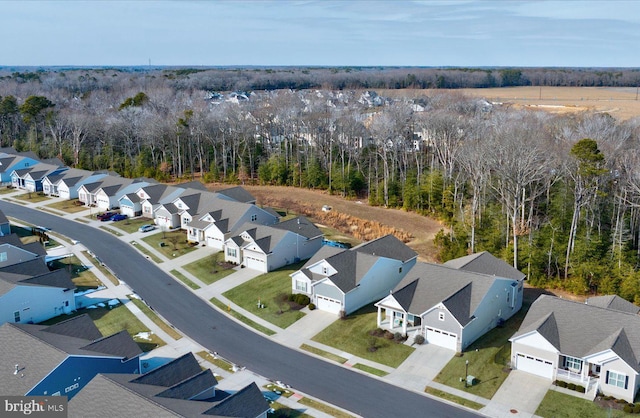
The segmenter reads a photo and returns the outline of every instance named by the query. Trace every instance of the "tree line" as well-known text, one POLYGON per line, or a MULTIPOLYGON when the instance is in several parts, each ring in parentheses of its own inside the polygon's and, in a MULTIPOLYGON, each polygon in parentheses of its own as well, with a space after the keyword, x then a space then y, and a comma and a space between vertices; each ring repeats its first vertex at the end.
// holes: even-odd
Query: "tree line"
POLYGON ((127 73, 128 82, 102 71, 113 79, 110 85, 79 92, 73 83, 65 87, 46 82, 50 73, 18 82, 13 78, 0 81, 0 145, 34 151, 42 158, 58 156, 70 166, 89 170, 110 169, 129 177, 152 177, 163 181, 194 178, 238 184, 257 183, 322 189, 351 198, 368 199, 370 204, 405 209, 438 218, 448 227, 436 237, 441 262, 484 249, 504 258, 526 274, 533 285, 562 288, 577 293, 614 293, 640 303, 640 118, 621 122, 605 113, 554 114, 504 107, 451 92, 433 91, 412 99, 382 97, 370 91, 318 89, 220 93, 145 83, 148 73, 127 73))

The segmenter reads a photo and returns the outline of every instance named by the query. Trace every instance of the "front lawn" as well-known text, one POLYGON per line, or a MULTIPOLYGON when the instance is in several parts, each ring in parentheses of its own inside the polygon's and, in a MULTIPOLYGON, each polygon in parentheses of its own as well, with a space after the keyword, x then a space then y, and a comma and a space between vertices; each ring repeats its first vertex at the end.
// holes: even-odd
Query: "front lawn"
POLYGON ((519 328, 528 310, 528 303, 513 317, 508 320, 502 328, 495 328, 483 336, 466 349, 462 356, 454 356, 436 377, 435 381, 470 393, 490 400, 509 374, 505 367, 511 356, 511 344, 508 340, 519 328), (465 376, 466 361, 469 362, 468 373, 476 378, 477 383, 471 387, 465 388, 464 383, 459 380, 465 376))
POLYGON ((369 305, 351 314, 344 319, 338 320, 313 337, 314 341, 330 346, 365 359, 392 367, 398 367, 415 349, 401 343, 397 343, 392 340, 373 336, 369 333, 377 328, 377 309, 373 305, 369 305))
POLYGON ((75 213, 84 211, 90 209, 83 204, 77 199, 70 200, 54 201, 46 206, 47 207, 68 213, 75 213))
POLYGON ((152 247, 155 248, 169 259, 181 256, 195 250, 195 246, 188 243, 186 239, 186 231, 182 230, 177 230, 173 231, 163 231, 160 233, 155 233, 142 239, 152 247))
POLYGON ((182 267, 187 271, 199 279, 199 280, 208 285, 213 283, 233 273, 233 266, 224 262, 224 252, 219 252, 185 265, 182 267))
POLYGON ((34 242, 47 242, 44 244, 45 248, 52 248, 57 246, 60 244, 51 238, 50 234, 36 235, 34 231, 30 226, 22 227, 11 225, 11 232, 16 234, 20 239, 23 244, 28 244, 34 242))
POLYGON ((252 328, 269 336, 274 335, 276 332, 258 323, 238 312, 225 305, 223 302, 214 297, 209 301, 214 305, 225 312, 237 319, 241 322, 252 328))
POLYGON ((25 202, 33 203, 45 201, 50 199, 48 196, 41 192, 29 192, 22 194, 14 196, 13 197, 14 199, 18 199, 25 202))
POLYGON ((562 393, 553 390, 549 390, 536 411, 535 415, 547 418, 557 417, 570 418, 594 418, 609 417, 613 418, 620 417, 631 417, 637 415, 627 414, 620 410, 612 409, 605 410, 595 403, 591 401, 562 393))
POLYGON ((289 275, 298 270, 305 262, 302 262, 287 266, 269 273, 263 274, 222 294, 239 306, 257 316, 281 328, 285 328, 304 316, 304 313, 294 309, 284 300, 282 295, 287 295, 291 293, 291 279, 289 275), (264 307, 258 308, 258 302, 264 307))
MULTIPOLYGON (((110 222, 110 226, 117 228, 121 230, 126 233, 130 234, 138 231, 138 228, 143 225, 149 224, 153 224, 153 220, 148 218, 143 218, 129 218, 121 221, 115 222, 110 222)), ((158 230, 154 230, 146 233, 147 234, 152 234, 160 231, 158 230)))
MULTIPOLYGON (((98 307, 94 309, 79 309, 75 313, 68 315, 62 315, 40 323, 46 325, 51 325, 82 314, 88 314, 94 322, 101 333, 106 336, 125 330, 132 336, 149 331, 141 321, 123 305, 121 304, 110 309, 109 307, 98 307)), ((150 339, 134 338, 143 351, 149 351, 159 346, 165 345, 165 342, 154 334, 151 334, 150 339)))
POLYGON ((90 270, 89 267, 82 264, 76 256, 72 256, 61 259, 52 261, 50 264, 52 269, 66 269, 70 274, 72 280, 76 286, 78 291, 97 288, 103 284, 90 270))

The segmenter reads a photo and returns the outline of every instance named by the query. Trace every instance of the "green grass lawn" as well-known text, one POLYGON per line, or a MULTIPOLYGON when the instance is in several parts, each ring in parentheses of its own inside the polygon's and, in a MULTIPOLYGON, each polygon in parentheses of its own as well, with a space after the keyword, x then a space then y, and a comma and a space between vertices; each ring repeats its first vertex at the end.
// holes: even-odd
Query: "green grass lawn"
POLYGON ((282 405, 276 401, 269 403, 269 406, 276 411, 273 413, 268 413, 268 418, 311 418, 313 417, 299 410, 293 409, 287 406, 282 405))
POLYGON ((163 262, 163 260, 158 257, 153 253, 146 248, 141 245, 138 245, 138 244, 135 240, 130 242, 137 250, 149 258, 153 261, 158 264, 163 262))
POLYGON ((312 338, 315 341, 327 345, 366 359, 392 367, 397 367, 413 352, 415 348, 389 340, 372 336, 368 333, 378 327, 376 322, 377 310, 373 305, 369 305, 351 314, 344 319, 338 320, 312 338), (371 349, 375 342, 375 350, 371 349))
POLYGON ((149 318, 160 328, 175 340, 179 340, 183 336, 179 333, 172 327, 161 319, 151 308, 142 301, 138 299, 134 298, 130 298, 130 301, 133 303, 149 318))
POLYGON ((121 232, 111 228, 104 225, 101 225, 99 228, 114 235, 119 237, 123 235, 121 232))
MULTIPOLYGON (((16 234, 20 239, 23 244, 28 244, 34 242, 40 242, 41 237, 37 235, 34 235, 30 226, 23 227, 11 225, 11 232, 16 234)), ((52 248, 57 246, 60 244, 55 240, 54 240, 50 234, 47 234, 48 240, 46 245, 45 243, 45 248, 52 248)))
POLYGON ((425 392, 437 397, 454 402, 463 406, 477 410, 483 409, 484 405, 449 393, 430 387, 425 388, 425 392))
POLYGON ((336 418, 354 418, 353 416, 329 405, 304 397, 297 402, 301 404, 308 406, 336 418))
POLYGON ((196 277, 204 283, 208 285, 213 283, 231 274, 235 271, 232 266, 224 262, 224 252, 219 252, 183 266, 184 269, 196 277))
POLYGON ((53 269, 66 269, 71 275, 72 280, 76 286, 78 291, 97 288, 103 284, 90 270, 89 267, 82 264, 76 256, 72 256, 57 260, 50 263, 53 269))
POLYGON ((279 301, 278 296, 283 294, 287 295, 291 293, 291 278, 288 276, 299 269, 304 263, 300 262, 269 273, 263 274, 224 293, 223 295, 244 309, 281 328, 285 328, 304 316, 304 314, 298 310, 291 309, 288 303, 279 301), (258 308, 258 299, 264 306, 264 308, 258 308))
POLYGON ((210 300, 210 302, 227 313, 250 327, 255 329, 269 336, 276 334, 274 331, 257 323, 238 312, 232 309, 231 309, 215 297, 210 300))
POLYGON ((211 353, 205 351, 201 351, 196 353, 205 360, 228 372, 232 373, 234 372, 232 363, 211 354, 211 353))
POLYGON ((0 194, 7 194, 15 192, 16 190, 15 188, 5 187, 1 187, 0 190, 0 194))
POLYGON ((377 376, 383 377, 387 375, 388 373, 386 372, 370 366, 359 363, 353 364, 353 368, 355 368, 366 372, 377 376))
POLYGON ((46 206, 66 213, 75 213, 84 211, 90 208, 81 203, 80 203, 78 199, 71 199, 73 200, 54 201, 46 206))
POLYGON ((178 279, 184 283, 189 287, 194 290, 200 289, 200 286, 189 279, 184 275, 177 270, 175 269, 170 271, 171 274, 178 279))
POLYGON ((182 230, 177 230, 173 231, 166 231, 158 233, 155 233, 142 239, 152 247, 157 249, 157 250, 168 258, 172 258, 181 256, 195 250, 195 246, 191 245, 186 242, 186 231, 182 230), (160 246, 161 241, 164 245, 160 246))
POLYGON ((81 251, 93 265, 104 274, 107 278, 112 283, 116 286, 120 284, 119 280, 104 266, 97 260, 87 251, 81 251))
MULTIPOLYGON (((121 331, 125 330, 132 336, 142 332, 147 332, 149 331, 143 323, 124 306, 122 304, 110 309, 108 307, 91 309, 78 309, 75 313, 68 315, 62 315, 44 322, 42 324, 49 325, 54 324, 81 314, 88 314, 92 319, 97 327, 104 336, 108 336, 121 331)), ((156 347, 165 345, 165 342, 152 333, 150 340, 134 338, 143 351, 149 351, 156 347)))
POLYGON ((342 364, 346 363, 347 359, 343 357, 334 354, 326 351, 306 344, 303 344, 299 347, 304 350, 320 356, 336 362, 342 364))
POLYGON ((14 196, 12 197, 15 199, 30 203, 33 203, 45 201, 51 199, 43 193, 41 192, 32 192, 30 193, 26 193, 14 196))
POLYGON ((508 340, 519 328, 530 305, 526 304, 516 315, 508 320, 502 328, 494 328, 467 348, 461 357, 453 357, 450 361, 441 371, 434 380, 438 382, 473 394, 490 400, 509 374, 504 369, 511 353, 511 345, 508 340), (465 389, 464 383, 460 382, 460 378, 464 377, 467 359, 469 363, 468 370, 469 375, 475 376, 478 383, 465 389))
POLYGON ((593 402, 566 394, 551 390, 549 390, 541 403, 535 413, 538 416, 546 418, 562 417, 565 418, 600 418, 605 417, 609 418, 638 416, 637 415, 627 414, 620 410, 606 410, 593 402))
MULTIPOLYGON (((117 228, 126 233, 129 234, 137 232, 139 227, 143 225, 150 224, 154 223, 152 219, 138 217, 140 218, 129 218, 122 221, 116 222, 110 222, 110 226, 117 228)), ((159 232, 159 230, 155 230, 145 233, 148 234, 153 234, 159 232)))

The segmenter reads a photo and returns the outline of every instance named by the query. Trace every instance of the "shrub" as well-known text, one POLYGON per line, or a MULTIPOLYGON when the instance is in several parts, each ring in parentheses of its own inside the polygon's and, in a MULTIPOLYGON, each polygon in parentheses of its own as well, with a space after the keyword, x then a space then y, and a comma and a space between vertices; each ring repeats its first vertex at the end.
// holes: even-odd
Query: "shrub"
POLYGON ((395 332, 393 336, 394 341, 399 342, 401 342, 405 340, 406 339, 402 333, 398 332, 395 332))
POLYGON ((584 386, 578 385, 577 385, 575 390, 579 392, 584 393, 586 392, 586 388, 584 386))
POLYGON ((633 413, 633 406, 630 404, 626 404, 623 409, 625 413, 633 413))
POLYGON ((635 404, 637 405, 634 405, 633 409, 633 413, 636 414, 640 414, 640 404, 635 404))
POLYGON ((314 310, 316 309, 316 305, 313 303, 309 303, 308 306, 309 310, 314 310))
POLYGON ((566 388, 567 388, 567 382, 561 381, 557 381, 556 385, 559 387, 566 388))
POLYGON ((576 384, 574 383, 568 383, 567 385, 567 389, 574 390, 576 390, 576 384))
POLYGON ((414 344, 421 345, 425 342, 425 338, 423 335, 419 334, 417 334, 414 338, 414 344))
POLYGON ((342 320, 346 319, 346 311, 344 310, 340 310, 339 313, 339 318, 342 320))
POLYGON ((294 301, 300 305, 305 306, 306 306, 310 303, 310 299, 308 295, 302 294, 296 294, 295 297, 294 301))
POLYGON ((388 340, 394 339, 394 334, 389 331, 390 330, 385 330, 383 336, 386 339, 390 339, 388 340))

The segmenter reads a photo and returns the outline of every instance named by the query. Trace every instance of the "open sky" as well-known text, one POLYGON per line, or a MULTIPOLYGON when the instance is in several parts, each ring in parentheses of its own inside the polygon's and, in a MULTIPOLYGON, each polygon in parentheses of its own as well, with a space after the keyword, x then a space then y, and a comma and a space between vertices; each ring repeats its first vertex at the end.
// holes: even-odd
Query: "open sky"
POLYGON ((187 0, 88 1, 74 0, 0 0, 0 65, 128 66, 134 65, 217 66, 241 65, 276 66, 550 66, 573 67, 640 67, 640 0, 582 1, 523 0, 519 1, 476 0, 422 1, 369 0, 309 1, 268 0, 258 1, 224 0, 195 1, 187 0))

